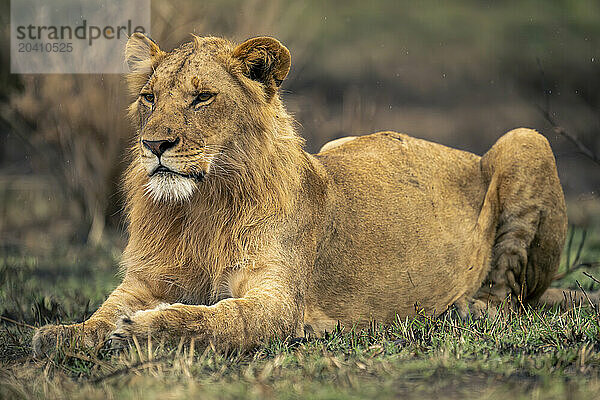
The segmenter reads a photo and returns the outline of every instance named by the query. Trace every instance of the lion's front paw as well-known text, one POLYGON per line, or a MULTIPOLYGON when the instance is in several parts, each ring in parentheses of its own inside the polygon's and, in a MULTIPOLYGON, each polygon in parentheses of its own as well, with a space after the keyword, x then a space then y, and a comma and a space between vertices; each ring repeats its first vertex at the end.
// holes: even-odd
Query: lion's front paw
POLYGON ((85 321, 87 322, 70 325, 47 325, 37 329, 34 334, 32 341, 33 354, 37 359, 49 355, 61 346, 66 346, 70 347, 77 346, 84 346, 89 348, 102 345, 104 341, 107 332, 108 332, 114 327, 107 323, 99 321, 85 321))
POLYGON ((74 331, 70 326, 52 325, 46 325, 36 330, 32 340, 32 346, 34 357, 38 358, 42 358, 50 354, 55 351, 57 347, 68 343, 72 340, 74 331))

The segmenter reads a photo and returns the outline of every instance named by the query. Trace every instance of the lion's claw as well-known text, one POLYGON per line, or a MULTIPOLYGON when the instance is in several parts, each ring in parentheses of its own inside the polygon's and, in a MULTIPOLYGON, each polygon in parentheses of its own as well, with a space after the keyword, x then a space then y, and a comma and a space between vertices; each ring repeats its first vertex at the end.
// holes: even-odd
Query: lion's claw
POLYGON ((120 349, 124 348, 133 335, 131 328, 133 326, 134 322, 132 318, 128 316, 123 316, 117 321, 116 328, 112 333, 109 338, 110 347, 114 349, 120 349))

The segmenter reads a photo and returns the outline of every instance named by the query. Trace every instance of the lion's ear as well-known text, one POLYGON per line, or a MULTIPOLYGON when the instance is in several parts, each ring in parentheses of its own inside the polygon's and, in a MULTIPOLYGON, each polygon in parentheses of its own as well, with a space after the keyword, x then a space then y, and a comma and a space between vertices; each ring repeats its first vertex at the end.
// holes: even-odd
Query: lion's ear
POLYGON ((249 78, 269 86, 273 85, 280 86, 290 70, 291 58, 289 50, 276 39, 269 37, 256 37, 248 40, 236 47, 233 53, 233 57, 239 59, 242 63, 242 72, 249 78))
POLYGON ((128 79, 131 92, 137 94, 145 84, 155 69, 165 56, 165 54, 153 40, 140 32, 135 32, 129 38, 125 48, 125 59, 128 65, 130 72, 128 79))

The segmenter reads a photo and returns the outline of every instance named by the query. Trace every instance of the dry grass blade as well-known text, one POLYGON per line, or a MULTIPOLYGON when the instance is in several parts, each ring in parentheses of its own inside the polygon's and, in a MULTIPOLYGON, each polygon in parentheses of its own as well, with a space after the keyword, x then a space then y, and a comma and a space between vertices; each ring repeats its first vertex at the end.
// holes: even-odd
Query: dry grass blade
POLYGON ((156 358, 150 361, 138 362, 130 366, 125 367, 114 371, 108 374, 89 380, 90 383, 97 384, 112 378, 124 375, 147 368, 149 366, 157 364, 170 359, 171 358, 168 354, 162 357, 156 358))
MULTIPOLYGON (((583 274, 594 281, 594 282, 599 283, 600 283, 600 280, 599 280, 587 272, 584 271, 583 274)), ((600 262, 596 263, 592 263, 588 265, 591 267, 597 266, 596 267, 600 266, 600 262)))
POLYGON ((141 350, 141 347, 138 340, 136 335, 133 335, 132 338, 133 341, 139 358, 140 362, 144 363, 144 357, 141 350))
POLYGON ((579 288, 583 293, 587 300, 589 304, 594 310, 597 314, 598 313, 598 309, 597 306, 589 297, 586 290, 582 287, 580 283, 576 279, 576 283, 579 288))

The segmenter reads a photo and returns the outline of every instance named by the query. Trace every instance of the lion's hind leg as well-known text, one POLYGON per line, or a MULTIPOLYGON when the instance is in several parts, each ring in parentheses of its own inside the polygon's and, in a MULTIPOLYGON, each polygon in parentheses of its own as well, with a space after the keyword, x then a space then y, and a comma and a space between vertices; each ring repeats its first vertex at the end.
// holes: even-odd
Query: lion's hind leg
POLYGON ((492 148, 482 157, 481 166, 484 173, 491 181, 494 175, 498 177, 498 200, 500 209, 495 240, 492 251, 491 269, 481 288, 475 297, 483 301, 499 304, 510 295, 513 301, 520 299, 524 302, 536 302, 551 283, 558 267, 567 227, 566 207, 556 168, 555 159, 546 138, 531 129, 520 128, 509 132, 500 138, 492 148))

